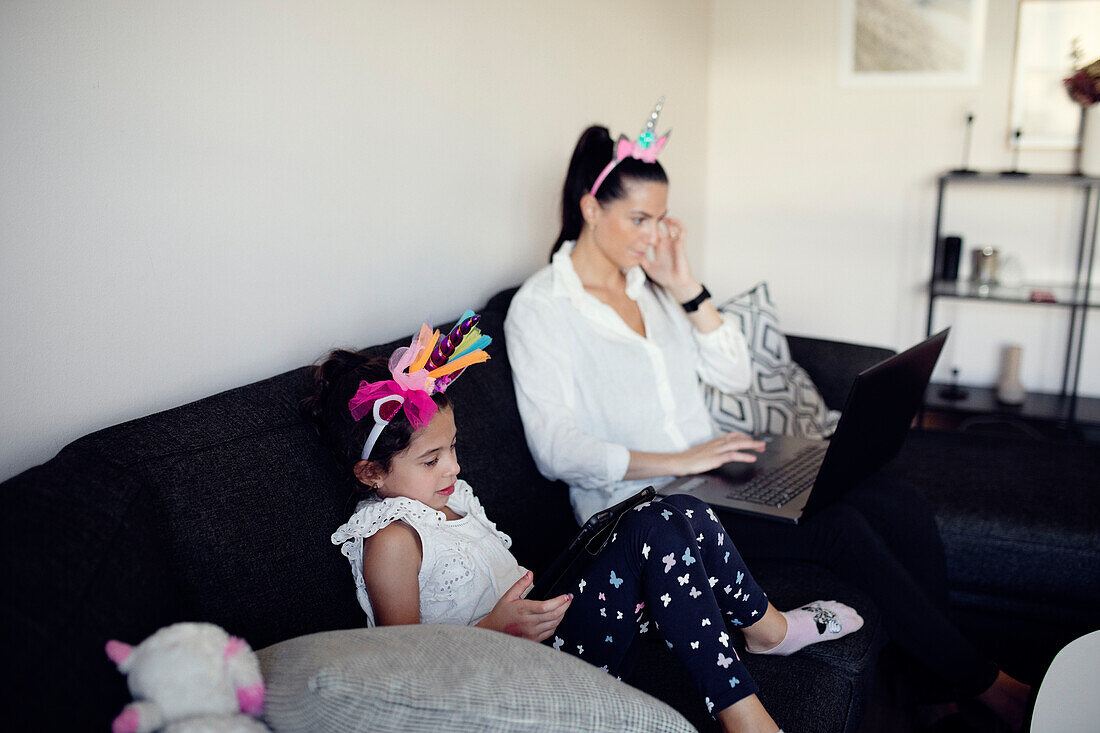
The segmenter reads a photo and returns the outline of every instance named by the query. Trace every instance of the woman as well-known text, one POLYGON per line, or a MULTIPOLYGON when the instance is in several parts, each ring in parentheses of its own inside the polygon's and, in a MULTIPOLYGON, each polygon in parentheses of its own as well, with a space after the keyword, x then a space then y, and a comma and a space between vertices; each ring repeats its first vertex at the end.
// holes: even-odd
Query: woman
MULTIPOLYGON (((724 321, 692 270, 685 249, 685 226, 667 213, 668 181, 655 153, 667 138, 653 138, 654 113, 637 144, 622 138, 614 145, 605 127, 589 127, 577 141, 563 189, 561 229, 549 265, 531 277, 516 294, 504 323, 519 408, 532 454, 544 476, 567 481, 578 521, 643 486, 706 471, 730 461, 752 462, 765 445, 739 433, 718 434, 702 400, 699 378, 727 393, 746 389, 750 363, 743 337, 733 323, 724 321)), ((893 640, 965 697, 975 696, 1014 728, 1022 727, 1029 690, 986 659, 946 618, 946 567, 942 545, 929 506, 909 487, 881 483, 859 487, 800 526, 786 526, 725 512, 721 519, 747 558, 795 558, 821 563, 874 598, 893 640)))

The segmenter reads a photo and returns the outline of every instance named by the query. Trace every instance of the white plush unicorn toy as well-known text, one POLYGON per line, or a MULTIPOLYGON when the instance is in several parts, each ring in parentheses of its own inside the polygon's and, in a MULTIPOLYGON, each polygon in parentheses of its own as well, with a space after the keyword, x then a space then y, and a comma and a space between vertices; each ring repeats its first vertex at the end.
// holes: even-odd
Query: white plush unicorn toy
POLYGON ((245 641, 229 635, 220 627, 207 623, 177 623, 159 630, 135 647, 113 639, 106 643, 106 654, 127 677, 128 688, 136 701, 126 705, 113 722, 112 733, 146 733, 159 730, 169 733, 215 733, 269 731, 264 724, 254 719, 262 714, 265 690, 257 657, 245 641))

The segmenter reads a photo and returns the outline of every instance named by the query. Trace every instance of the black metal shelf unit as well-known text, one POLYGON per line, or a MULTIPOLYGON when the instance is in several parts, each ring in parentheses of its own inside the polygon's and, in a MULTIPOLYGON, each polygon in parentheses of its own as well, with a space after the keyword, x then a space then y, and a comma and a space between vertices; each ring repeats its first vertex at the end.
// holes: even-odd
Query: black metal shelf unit
MULTIPOLYGON (((1079 418, 1092 422, 1099 400, 1088 399, 1083 413, 1077 393, 1081 374, 1086 318, 1089 311, 1100 306, 1100 294, 1091 289, 1091 275, 1095 255, 1100 204, 1100 177, 1053 174, 1006 175, 993 172, 950 172, 939 176, 932 270, 928 286, 929 296, 926 334, 932 334, 936 300, 943 298, 1017 304, 1068 309, 1070 318, 1061 391, 1058 395, 1028 394, 1030 404, 1045 403, 1047 408, 1038 412, 1073 429, 1079 418), (944 200, 949 185, 1055 186, 1079 188, 1084 199, 1073 282, 1054 284, 1026 284, 1013 288, 940 278, 944 256, 944 239, 942 231, 944 200), (1044 290, 1055 297, 1053 301, 1032 299, 1033 290, 1044 290)), ((938 398, 938 388, 934 384, 926 394, 925 409, 951 408, 950 402, 938 398)), ((994 400, 959 407, 969 410, 1001 411, 994 400)))

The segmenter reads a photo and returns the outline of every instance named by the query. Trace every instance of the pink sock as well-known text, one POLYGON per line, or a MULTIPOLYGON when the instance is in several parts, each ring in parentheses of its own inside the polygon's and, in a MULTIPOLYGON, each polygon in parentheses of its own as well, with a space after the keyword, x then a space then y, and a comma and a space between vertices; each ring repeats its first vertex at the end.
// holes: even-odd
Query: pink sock
POLYGON ((781 613, 787 619, 787 632, 782 642, 769 650, 755 650, 746 645, 746 651, 756 654, 788 656, 814 643, 840 638, 861 628, 864 620, 855 610, 844 604, 834 601, 816 601, 802 607, 781 613))

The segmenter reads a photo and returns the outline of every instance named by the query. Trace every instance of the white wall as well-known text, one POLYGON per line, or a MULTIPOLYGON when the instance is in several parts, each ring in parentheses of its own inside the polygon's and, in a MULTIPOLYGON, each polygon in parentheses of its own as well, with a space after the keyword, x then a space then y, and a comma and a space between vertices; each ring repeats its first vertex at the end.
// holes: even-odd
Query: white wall
MULTIPOLYGON (((787 331, 901 348, 924 336, 935 214, 937 175, 960 165, 966 113, 976 114, 971 167, 992 170, 1010 168, 1011 156, 1006 145, 1016 17, 1016 0, 989 0, 982 84, 971 88, 852 89, 838 86, 840 0, 790 0, 781 12, 758 0, 715 0, 712 6, 707 205, 709 238, 705 252, 712 292, 733 295, 766 278, 787 331)), ((946 232, 963 234, 965 248, 988 244, 1019 257, 1027 280, 1067 281, 1072 272, 1082 209, 1080 195, 1068 190, 998 188, 951 190, 945 217, 946 232)), ((959 365, 963 383, 989 385, 997 380, 1001 346, 1012 341, 1025 345, 1022 378, 1026 389, 1059 390, 1069 316, 1062 310, 938 301, 935 325, 955 324, 936 379, 946 379, 950 366, 959 365)), ((1087 394, 1100 394, 1100 373, 1086 369, 1100 358, 1100 319, 1092 312, 1081 389, 1087 394)), ((1021 154, 1021 170, 1067 172, 1072 164, 1069 152, 1021 154)))
MULTIPOLYGON (((557 229, 558 190, 575 137, 591 121, 633 134, 658 93, 669 97, 662 123, 677 130, 663 160, 673 180, 671 209, 687 221, 697 268, 716 295, 729 295, 767 278, 788 331, 903 347, 923 335, 937 173, 959 165, 964 114, 976 112, 973 166, 999 170, 1010 163, 1005 141, 1016 1, 990 0, 982 86, 966 89, 843 89, 836 84, 840 0, 788 0, 783 9, 758 0, 565 0, 554 2, 408 0, 43 2, 10 0, 0 5, 0 382, 6 409, 0 420, 0 480, 47 458, 79 435, 311 362, 333 345, 367 345, 409 333, 423 318, 441 322, 540 267, 557 229)), ((1065 193, 976 193, 950 203, 947 223, 972 245, 987 242, 1019 255, 1031 279, 1066 267, 1081 207, 1065 193)), ((965 383, 992 383, 1001 344, 1014 339, 1026 344, 1022 379, 1030 390, 1058 387, 1066 319, 1041 309, 969 305, 943 308, 940 322, 957 326, 941 367, 958 364, 965 383)), ((1024 169, 1068 171, 1069 154, 1033 153, 1020 159, 1024 169)), ((1100 359, 1100 327, 1094 312, 1085 363, 1100 359)), ((1100 394, 1100 375, 1085 371, 1084 391, 1100 394)))
POLYGON ((669 97, 662 123, 678 129, 664 161, 676 182, 671 205, 691 224, 697 251, 705 236, 707 4, 651 0, 532 2, 445 0, 275 2, 234 0, 51 2, 9 0, 0 5, 0 380, 0 480, 42 460, 79 435, 311 362, 334 345, 367 345, 411 332, 423 318, 441 322, 544 265, 557 228, 558 193, 575 137, 591 121, 634 134, 659 93, 669 97))

